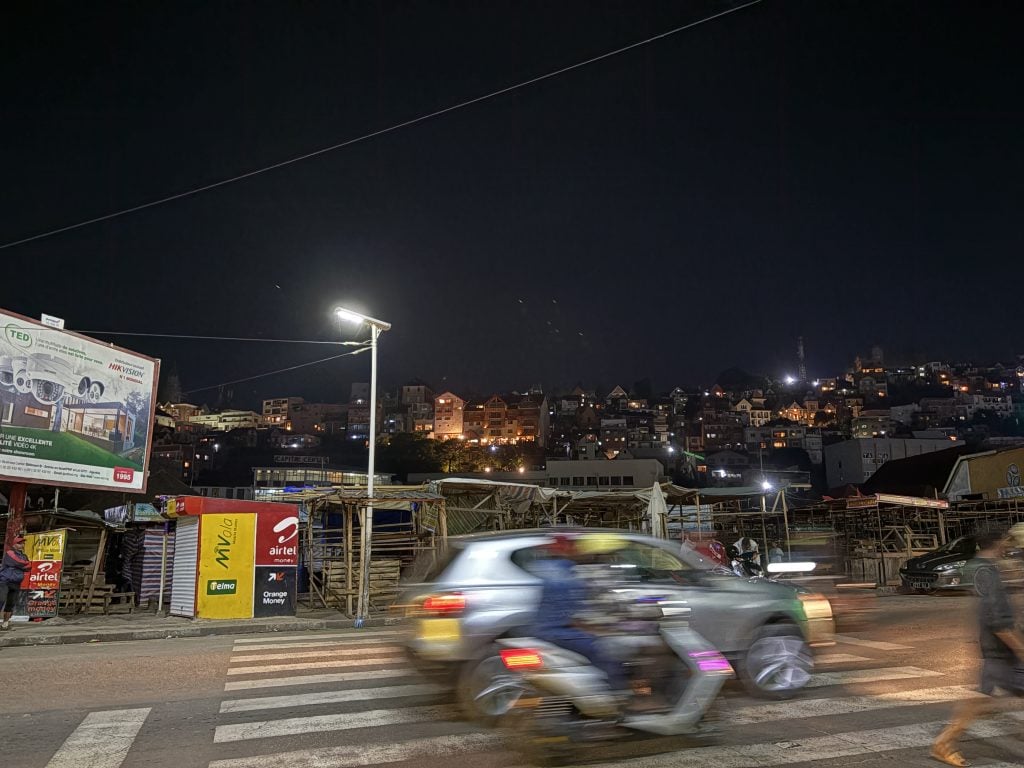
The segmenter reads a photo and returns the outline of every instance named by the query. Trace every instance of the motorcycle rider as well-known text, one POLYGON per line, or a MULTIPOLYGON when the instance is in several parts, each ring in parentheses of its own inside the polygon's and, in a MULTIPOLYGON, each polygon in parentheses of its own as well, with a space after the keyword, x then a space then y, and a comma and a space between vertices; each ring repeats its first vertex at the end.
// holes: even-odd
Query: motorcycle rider
POLYGON ((747 556, 745 559, 759 566, 761 565, 761 557, 758 544, 756 540, 747 536, 741 536, 734 544, 741 556, 747 556))
POLYGON ((727 554, 730 559, 731 567, 735 574, 742 577, 753 577, 758 576, 761 572, 761 566, 753 560, 753 554, 749 551, 743 552, 738 549, 736 545, 729 545, 726 550, 727 554))
POLYGON ((543 579, 541 594, 532 632, 535 637, 586 657, 593 665, 605 673, 612 692, 618 697, 628 695, 629 683, 623 664, 603 651, 596 635, 580 627, 580 616, 590 608, 600 589, 592 581, 582 578, 579 567, 604 554, 609 553, 622 546, 619 537, 600 535, 583 535, 578 537, 558 536, 549 548, 550 558, 538 562, 535 572, 543 579))

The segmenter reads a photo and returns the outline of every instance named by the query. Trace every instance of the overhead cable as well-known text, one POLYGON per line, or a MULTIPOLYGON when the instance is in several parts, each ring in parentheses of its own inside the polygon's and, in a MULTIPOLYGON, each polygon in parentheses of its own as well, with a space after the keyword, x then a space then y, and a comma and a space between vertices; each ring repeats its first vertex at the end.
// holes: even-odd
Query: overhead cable
POLYGON ((127 336, 180 339, 249 342, 283 343, 300 344, 333 345, 352 345, 356 343, 361 344, 365 342, 355 342, 312 340, 264 338, 258 337, 237 337, 196 335, 111 331, 74 331, 83 335, 118 336, 127 336))
POLYGON ((343 357, 356 355, 366 351, 371 347, 367 346, 352 351, 333 356, 259 374, 243 378, 198 388, 183 391, 182 394, 192 394, 200 392, 255 380, 329 362, 343 357))
POLYGON ((760 3, 763 0, 751 0, 744 4, 722 11, 619 48, 532 78, 369 133, 237 175, 127 208, 2 244, 0 250, 5 249, 136 212, 214 189, 334 151, 423 122, 430 119, 512 92, 649 44, 760 3))

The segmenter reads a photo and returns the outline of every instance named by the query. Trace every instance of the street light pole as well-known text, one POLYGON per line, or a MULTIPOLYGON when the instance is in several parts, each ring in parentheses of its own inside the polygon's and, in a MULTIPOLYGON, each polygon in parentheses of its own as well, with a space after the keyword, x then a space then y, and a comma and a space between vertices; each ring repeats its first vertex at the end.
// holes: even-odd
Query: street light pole
POLYGON ((369 605, 370 565, 372 542, 376 426, 377 374, 377 347, 379 334, 391 328, 392 324, 339 307, 335 309, 336 316, 346 321, 369 325, 371 332, 371 370, 367 492, 367 501, 361 527, 360 576, 360 586, 355 621, 355 628, 362 628, 367 617, 369 605))

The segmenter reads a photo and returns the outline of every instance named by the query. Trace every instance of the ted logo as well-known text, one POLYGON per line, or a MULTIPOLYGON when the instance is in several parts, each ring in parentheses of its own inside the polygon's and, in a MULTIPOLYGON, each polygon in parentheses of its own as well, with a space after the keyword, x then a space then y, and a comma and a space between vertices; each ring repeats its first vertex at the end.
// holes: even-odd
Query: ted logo
POLYGON ((116 467, 115 466, 113 474, 113 481, 119 483, 131 483, 134 479, 134 470, 130 468, 116 467))

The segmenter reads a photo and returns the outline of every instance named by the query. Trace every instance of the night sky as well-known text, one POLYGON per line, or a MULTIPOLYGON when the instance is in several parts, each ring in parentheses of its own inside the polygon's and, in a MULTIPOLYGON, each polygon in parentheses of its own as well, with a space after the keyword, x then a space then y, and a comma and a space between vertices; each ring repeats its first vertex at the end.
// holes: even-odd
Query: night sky
MULTIPOLYGON (((55 313, 79 330, 330 339, 341 333, 329 312, 339 302, 394 323, 381 341, 381 384, 390 388, 414 377, 460 392, 625 384, 649 377, 657 388, 707 383, 728 366, 775 374, 795 370, 795 337, 804 336, 810 375, 828 375, 880 343, 890 359, 1009 359, 1024 350, 1018 282, 1024 239, 1019 210, 1024 189, 1023 55, 1014 3, 766 2, 556 78, 347 148, 169 204, 0 251, 0 306, 31 316, 55 313)), ((597 55, 739 4, 707 1, 628 2, 94 3, 5 5, 0 20, 3 204, 0 208, 0 240, 5 243, 209 183, 362 135, 597 55)), ((326 356, 332 348, 104 336, 176 367, 186 391, 326 356)), ((239 407, 274 394, 345 400, 352 381, 368 381, 369 357, 362 355, 232 388, 239 407)), ((216 389, 187 397, 213 401, 216 389)))

